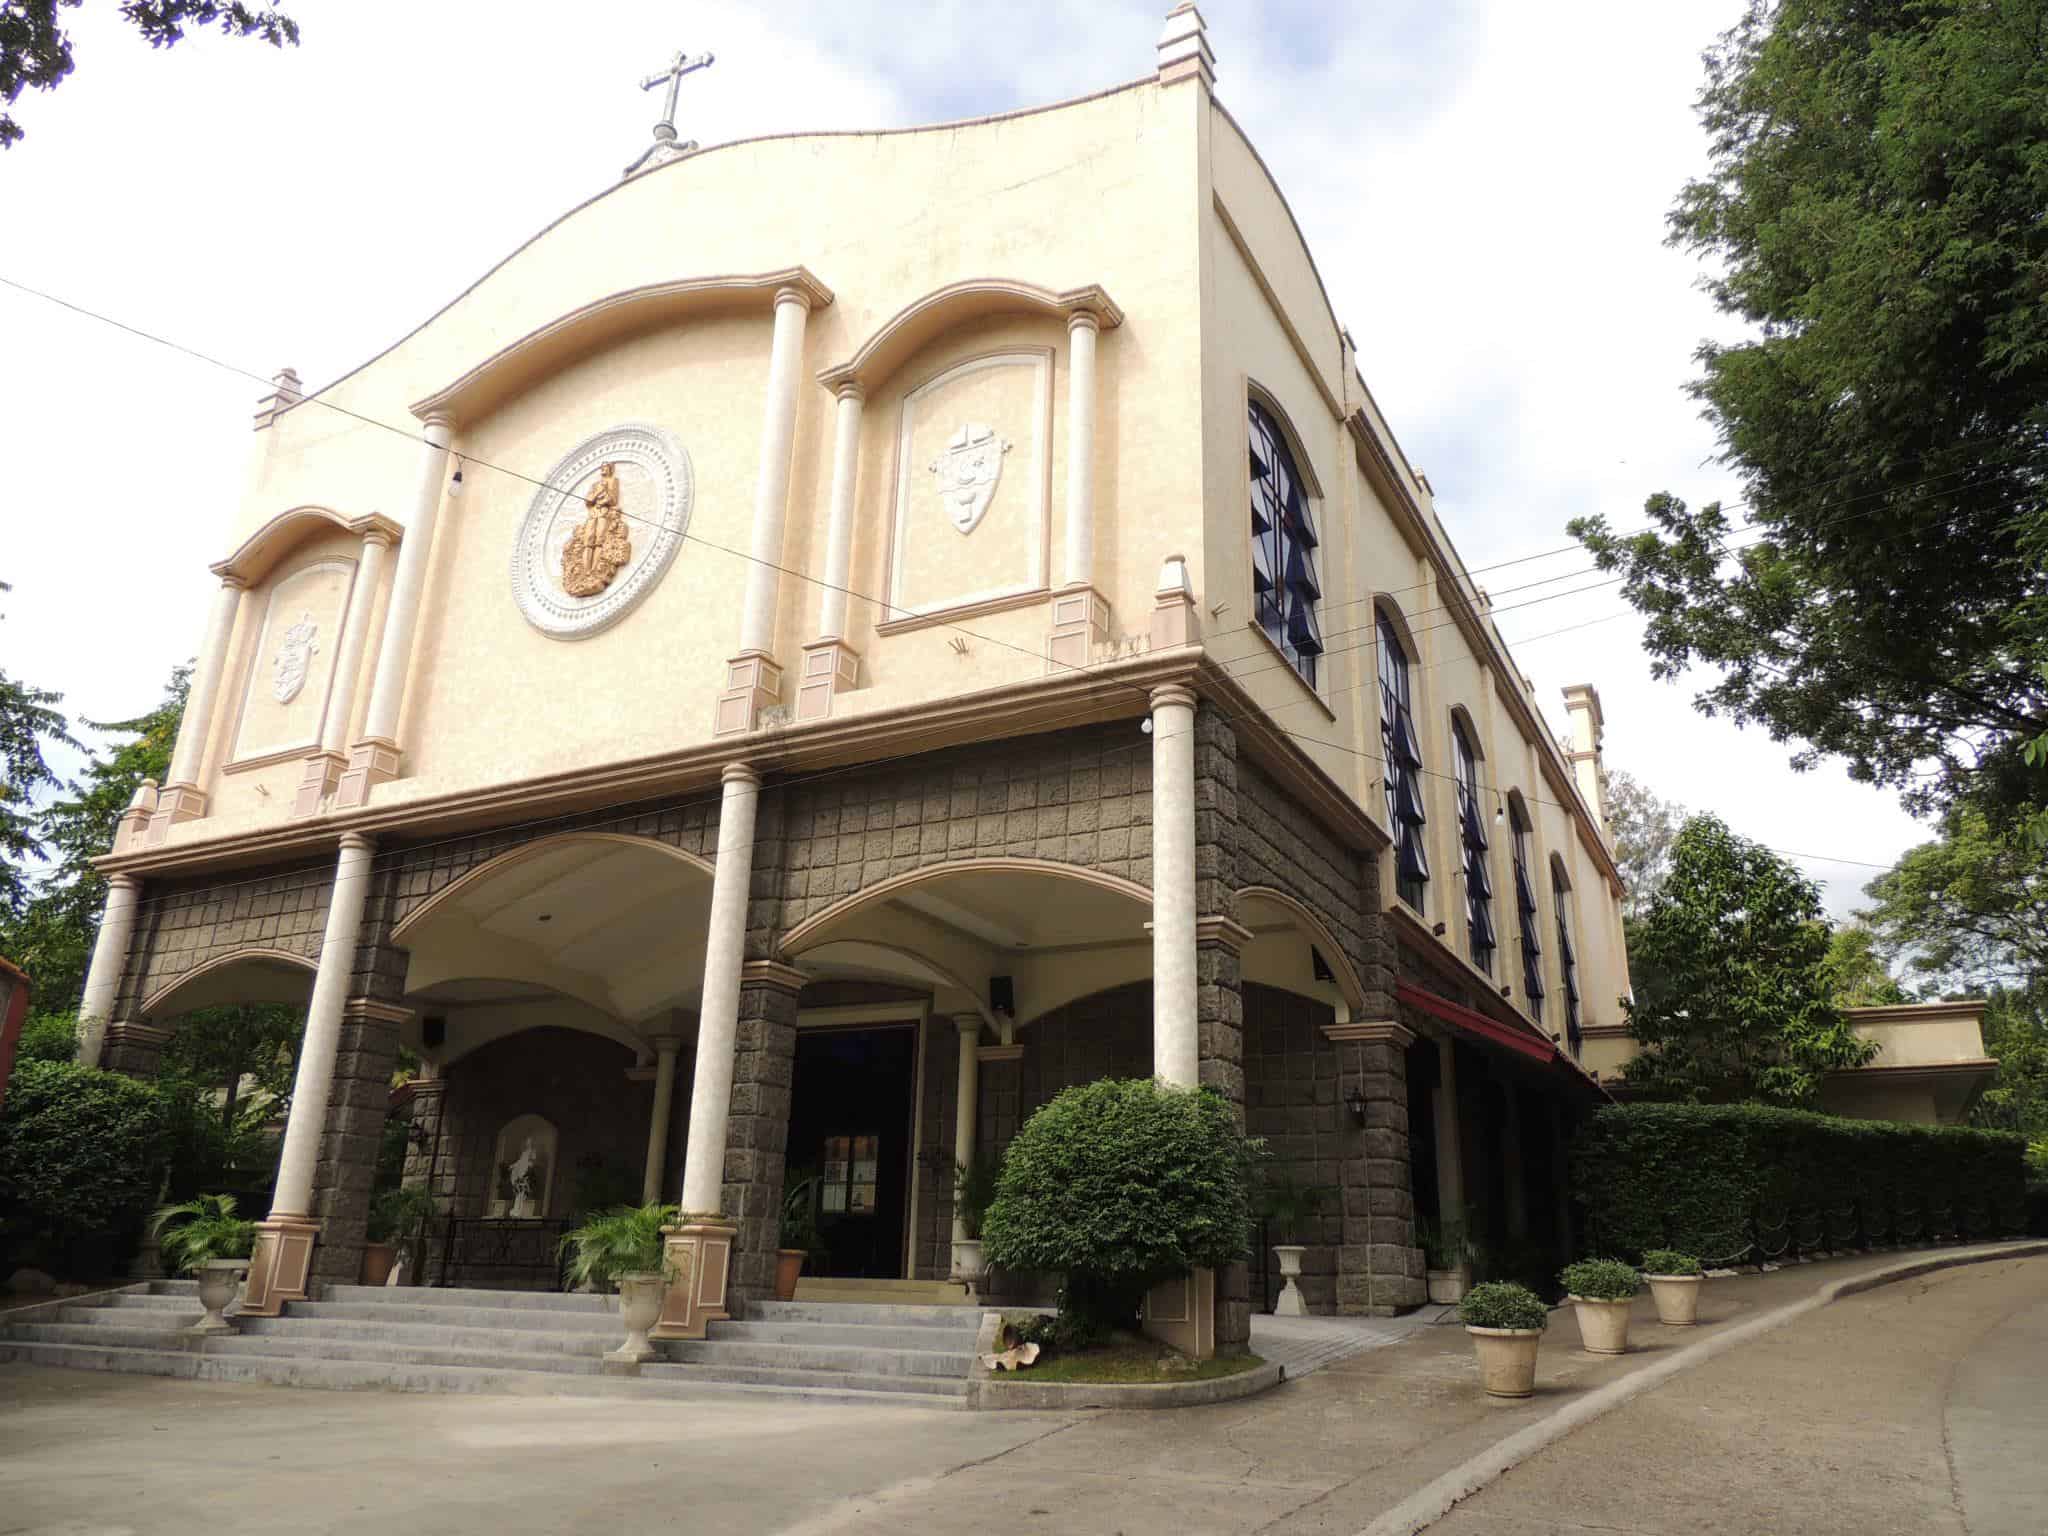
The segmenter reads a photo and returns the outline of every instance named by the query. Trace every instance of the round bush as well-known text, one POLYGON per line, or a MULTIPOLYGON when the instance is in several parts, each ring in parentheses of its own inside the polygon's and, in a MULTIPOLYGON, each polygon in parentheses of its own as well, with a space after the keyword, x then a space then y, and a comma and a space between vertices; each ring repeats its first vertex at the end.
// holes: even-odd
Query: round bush
POLYGON ((1580 1260, 1568 1266, 1560 1274, 1560 1280, 1569 1294, 1590 1300, 1615 1301, 1630 1299, 1637 1294, 1641 1283, 1638 1271, 1624 1262, 1607 1259, 1580 1260))
POLYGON ((1129 1326, 1148 1287, 1198 1266, 1220 1267, 1247 1255, 1251 1219, 1250 1175, 1257 1146, 1243 1135, 1228 1104, 1212 1091, 1172 1088, 1149 1079, 1098 1081, 1065 1090, 1033 1115, 1011 1142, 982 1232, 987 1262, 1008 1270, 1059 1272, 1066 1277, 1061 1307, 1110 1327, 1129 1326))
POLYGON ((64 1266, 69 1249, 86 1239, 101 1239, 128 1226, 157 1193, 166 1158, 164 1107, 153 1087, 119 1074, 67 1062, 26 1062, 15 1069, 0 1116, 0 1232, 17 1258, 64 1266))
POLYGON ((1698 1276, 1703 1270, 1698 1256, 1672 1249, 1649 1249, 1643 1255, 1643 1274, 1664 1277, 1698 1276))
POLYGON ((1496 1281, 1478 1284, 1469 1289, 1459 1304, 1460 1319, 1466 1326, 1502 1329, 1541 1330, 1547 1327, 1548 1309, 1534 1292, 1517 1283, 1496 1281))

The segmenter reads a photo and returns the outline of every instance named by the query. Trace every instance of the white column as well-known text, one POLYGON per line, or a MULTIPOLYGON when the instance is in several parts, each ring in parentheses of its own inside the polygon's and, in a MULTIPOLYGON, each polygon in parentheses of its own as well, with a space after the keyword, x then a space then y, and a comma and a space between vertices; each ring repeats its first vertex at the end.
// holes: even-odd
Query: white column
POLYGON ((681 1041, 674 1037, 657 1037, 654 1042, 657 1054, 652 1113, 650 1121, 643 1181, 642 1204, 649 1204, 659 1200, 662 1188, 677 1059, 681 1041))
POLYGON ((1092 585, 1094 560, 1094 526, 1093 501, 1096 377, 1096 356, 1099 321, 1093 313, 1078 310, 1068 318, 1069 355, 1066 462, 1066 548, 1065 585, 1092 585))
POLYGON ((433 415, 425 421, 413 503, 395 573, 364 729, 365 738, 395 743, 439 509, 443 498, 451 425, 447 416, 433 415))
POLYGON ((304 1032, 271 1212, 272 1218, 310 1215, 315 1165, 326 1121, 338 1051, 341 1026, 370 879, 374 842, 358 832, 342 834, 335 879, 304 1032))
POLYGON ((834 452, 825 570, 821 595, 818 635, 820 639, 843 639, 846 631, 851 545, 858 475, 859 446, 864 399, 860 384, 850 381, 839 386, 837 393, 834 452))
MULTIPOLYGON (((956 1167, 970 1163, 975 1155, 978 1103, 978 1055, 981 1020, 978 1015, 960 1015, 955 1020, 959 1036, 956 1124, 954 1158, 956 1167)), ((964 1241, 967 1236, 956 1206, 951 1235, 955 1242, 964 1241)))
POLYGON ((212 723, 230 643, 244 591, 242 578, 224 574, 210 614, 195 668, 165 790, 196 788, 212 723))
POLYGON ((132 874, 112 875, 79 1008, 80 1032, 77 1059, 87 1065, 97 1066, 108 1020, 116 1004, 138 910, 140 879, 132 874))
POLYGON ((706 928, 706 952, 681 1205, 684 1218, 718 1215, 721 1208, 726 1133, 732 1090, 738 1006, 760 778, 750 766, 731 763, 724 771, 712 900, 706 928))
POLYGON ((1195 695, 1186 687, 1170 684, 1151 691, 1152 736, 1154 1075, 1169 1084, 1194 1088, 1199 1082, 1196 957, 1196 884, 1194 850, 1194 755, 1195 695))
POLYGON ((771 359, 761 440, 749 566, 747 570, 739 651, 771 654, 796 415, 800 365, 810 300, 800 289, 784 288, 776 294, 771 359))
POLYGON ((349 744, 348 730, 359 685, 371 616, 381 581, 383 566, 393 539, 383 528, 374 528, 365 533, 361 557, 334 662, 334 670, 320 742, 322 752, 344 754, 349 744))

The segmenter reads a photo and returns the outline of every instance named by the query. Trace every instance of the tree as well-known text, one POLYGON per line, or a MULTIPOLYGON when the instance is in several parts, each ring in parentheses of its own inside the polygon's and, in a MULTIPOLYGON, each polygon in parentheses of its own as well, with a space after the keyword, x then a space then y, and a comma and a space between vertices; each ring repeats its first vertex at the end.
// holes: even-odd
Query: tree
POLYGON ((1999 1062, 1999 1068, 1971 1111, 1970 1122, 1981 1127, 2018 1131, 2034 1142, 2048 1136, 2048 983, 2039 983, 2024 990, 1996 987, 1989 990, 1981 1023, 1986 1053, 1999 1062))
MULTIPOLYGON (((0 951, 10 951, 5 932, 25 909, 34 891, 30 865, 46 858, 44 843, 37 827, 34 805, 37 794, 60 783, 44 755, 49 746, 79 746, 69 733, 68 722, 55 706, 61 702, 62 694, 29 686, 0 669, 0 951)), ((0 594, 12 589, 0 581, 0 594)))
POLYGON ((1904 1004, 1910 1000, 1878 951, 1878 936, 1862 922, 1851 922, 1833 929, 1823 963, 1824 980, 1835 1003, 1840 1008, 1904 1004))
MULTIPOLYGON (((77 7, 83 0, 11 0, 0 8, 0 102, 10 107, 27 87, 52 90, 75 68, 70 38, 59 22, 59 9, 77 7)), ((183 39, 187 26, 216 26, 223 35, 239 37, 257 36, 275 47, 299 44, 299 24, 276 7, 253 7, 238 0, 123 0, 119 11, 155 49, 168 49, 183 39)), ((9 147, 25 135, 10 113, 0 111, 0 148, 9 147)))
POLYGON ((2048 982, 2048 853, 2020 836, 1995 832, 1982 812, 1961 806, 1942 817, 1939 839, 1911 848, 1886 872, 1864 887, 1875 905, 1856 914, 1872 928, 1878 950, 1890 960, 1901 961, 1936 991, 1978 991, 1995 984, 2022 987, 2048 982))
POLYGON ((1790 1108, 1810 1105, 1826 1072, 1867 1062, 1876 1047, 1856 1036, 1833 1002, 1825 966, 1830 941, 1817 885, 1765 847, 1738 836, 1716 817, 1695 815, 1679 831, 1665 885, 1633 932, 1643 960, 1633 998, 1623 1003, 1640 1052, 1624 1069, 1628 1084, 1646 1096, 1700 1102, 1760 1100, 1790 1108))
POLYGON ((1616 860, 1626 885, 1624 917, 1630 921, 1641 917, 1647 910, 1668 872, 1672 845, 1686 814, 1683 806, 1660 798, 1638 779, 1623 770, 1606 774, 1604 798, 1608 823, 1614 839, 1616 860))
POLYGON ((190 666, 174 667, 160 703, 146 715, 115 722, 86 721, 94 730, 127 739, 91 759, 81 775, 63 786, 66 793, 42 806, 30 825, 36 855, 52 862, 17 906, 0 914, 0 947, 35 978, 39 995, 51 1003, 70 1004, 81 990, 106 892, 105 880, 91 864, 111 848, 119 817, 144 778, 165 781, 189 685, 190 666))
POLYGON ((1916 811, 1970 797, 2000 821, 2037 818, 2048 804, 2048 748, 2026 761, 2026 746, 2048 732, 2048 498, 2048 95, 2048 0, 1751 0, 1743 19, 1709 54, 1699 112, 1710 139, 1710 172, 1685 187, 1669 218, 1671 242, 1712 259, 1715 303, 1753 328, 1748 340, 1702 345, 1694 389, 1744 485, 1746 528, 1718 503, 1693 513, 1674 495, 1651 496, 1648 532, 1619 534, 1597 517, 1571 528, 1645 616, 1655 675, 1674 680, 1698 664, 1720 675, 1694 702, 1799 744, 1795 765, 1838 755, 1857 779, 1899 787, 1916 811))

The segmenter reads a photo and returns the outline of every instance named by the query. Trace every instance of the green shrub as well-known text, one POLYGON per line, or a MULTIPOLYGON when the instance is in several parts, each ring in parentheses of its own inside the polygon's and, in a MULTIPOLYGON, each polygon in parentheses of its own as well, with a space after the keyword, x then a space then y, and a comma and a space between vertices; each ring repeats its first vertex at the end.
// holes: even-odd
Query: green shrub
POLYGON ((1610 1254, 1639 1255, 1651 1248, 1677 1248, 1713 1264, 1742 1260, 1751 1248, 1751 1223, 1761 1210, 1773 1222, 1789 1211, 1825 1213, 1828 1226, 1846 1230, 1859 1205, 1864 1232, 1874 1241, 1887 1240, 1893 1223, 1914 1213, 1947 1212, 1974 1237, 2017 1231, 2023 1219, 2022 1139, 2013 1133, 1859 1120, 1753 1105, 1630 1104, 1603 1107, 1588 1118, 1575 1142, 1571 1160, 1573 1192, 1587 1214, 1589 1239, 1610 1254))
POLYGON ((677 1205, 655 1203, 637 1207, 621 1207, 594 1215, 561 1238, 560 1251, 569 1257, 568 1272, 572 1286, 590 1285, 602 1290, 613 1287, 620 1275, 666 1271, 664 1228, 678 1222, 677 1205))
POLYGON ((17 1043, 15 1061, 17 1067, 24 1062, 72 1062, 76 1056, 78 1027, 76 1015, 71 1013, 31 1014, 25 1021, 17 1043))
POLYGON ((162 1100, 150 1086, 116 1073, 67 1062, 36 1061, 19 1065, 13 1074, 0 1115, 0 1233, 14 1260, 62 1270, 106 1266, 113 1257, 112 1235, 130 1231, 159 1189, 165 1164, 166 1133, 162 1100), (74 1259, 74 1251, 97 1243, 104 1250, 90 1259, 74 1259))
POLYGON ((1151 1285, 1199 1266, 1219 1267, 1243 1258, 1248 1250, 1251 1216, 1251 1170, 1259 1145, 1243 1135, 1228 1104, 1211 1090, 1173 1088, 1149 1079, 1098 1081, 1067 1089, 1031 1116, 1007 1149, 996 1195, 982 1226, 987 1262, 1009 1271, 1051 1271, 1065 1276, 1061 1308, 1110 1328, 1133 1324, 1144 1293, 1151 1285))
POLYGON ((1702 1272, 1701 1261, 1695 1256, 1676 1249, 1647 1249, 1642 1255, 1643 1271, 1646 1275, 1665 1277, 1697 1276, 1702 1272))
POLYGON ((438 1210, 438 1201, 422 1184, 386 1189, 371 1200, 366 1234, 368 1241, 378 1243, 406 1243, 416 1238, 438 1210))
POLYGON ((1435 1219, 1419 1219, 1415 1226, 1417 1244, 1424 1249, 1428 1267, 1437 1270, 1449 1270, 1457 1268, 1471 1259, 1471 1246, 1465 1223, 1457 1217, 1435 1219))
POLYGON ((1295 1178, 1291 1172, 1269 1170, 1260 1181, 1257 1198, 1257 1213, 1269 1223, 1278 1241, 1290 1245, 1307 1243, 1314 1238, 1318 1221, 1332 1191, 1329 1187, 1305 1183, 1295 1178))
POLYGON ((151 1233, 157 1238, 160 1261, 173 1274, 192 1274, 212 1259, 247 1259, 252 1255, 256 1238, 255 1222, 238 1216, 235 1197, 225 1194, 202 1194, 187 1201, 159 1208, 151 1222, 151 1233))
POLYGON ((1569 1295, 1591 1300, 1612 1301, 1626 1300, 1636 1295, 1641 1285, 1640 1275, 1634 1267, 1618 1260, 1588 1259, 1567 1265, 1560 1274, 1560 1281, 1569 1295))
POLYGON ((1495 1282, 1480 1283, 1468 1290, 1459 1304, 1459 1317, 1466 1326, 1502 1329, 1541 1330, 1547 1327, 1548 1309, 1537 1295, 1526 1287, 1512 1282, 1495 1282))
POLYGON ((966 1239, 980 1239, 986 1214, 996 1195, 1001 1173, 1001 1162, 977 1152, 969 1162, 955 1164, 955 1211, 966 1239))

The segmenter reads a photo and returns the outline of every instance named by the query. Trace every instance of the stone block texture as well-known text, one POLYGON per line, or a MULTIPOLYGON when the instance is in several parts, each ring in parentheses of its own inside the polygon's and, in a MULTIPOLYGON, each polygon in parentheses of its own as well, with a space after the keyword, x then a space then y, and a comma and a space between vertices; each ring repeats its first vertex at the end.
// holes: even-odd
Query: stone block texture
POLYGON ((730 1282, 735 1303, 772 1298, 795 1060, 798 993, 778 985, 749 982, 741 987, 735 1049, 735 1068, 728 1122, 722 1199, 723 1213, 738 1224, 730 1282))
POLYGON ((365 1240, 371 1185, 389 1104, 391 1080, 396 1063, 399 1040, 397 1024, 352 1011, 344 1016, 327 1116, 314 1169, 313 1215, 323 1224, 313 1261, 312 1278, 323 1283, 352 1283, 357 1279, 365 1240))

